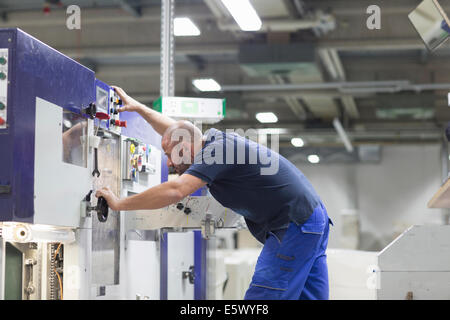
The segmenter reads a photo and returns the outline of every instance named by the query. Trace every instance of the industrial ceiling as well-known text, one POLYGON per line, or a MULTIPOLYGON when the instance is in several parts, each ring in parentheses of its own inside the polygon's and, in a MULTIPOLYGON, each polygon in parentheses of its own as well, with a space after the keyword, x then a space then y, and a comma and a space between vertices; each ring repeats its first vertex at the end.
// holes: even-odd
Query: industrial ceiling
MULTIPOLYGON (((408 20, 408 14, 421 2, 409 0, 384 1, 350 0, 250 0, 263 22, 263 28, 258 32, 242 32, 219 0, 176 0, 175 17, 190 17, 202 32, 199 37, 176 37, 176 96, 225 97, 228 108, 226 120, 215 126, 219 128, 279 128, 281 153, 291 156, 300 153, 290 143, 292 137, 301 137, 305 142, 306 149, 316 149, 336 155, 332 159, 354 161, 362 154, 360 147, 367 153, 387 144, 408 143, 439 143, 442 139, 444 125, 450 120, 447 97, 450 86, 450 64, 446 63, 450 55, 450 45, 445 45, 433 54, 428 52, 408 20), (223 91, 207 94, 196 91, 192 84, 192 79, 212 77, 220 83, 223 91), (381 9, 381 30, 369 30, 366 25, 368 6, 378 4, 381 9), (339 118, 356 151, 345 156, 345 149, 332 123, 335 118, 339 118), (255 118, 256 112, 274 111, 280 121, 269 125, 259 123, 255 118)), ((129 94, 148 104, 159 96, 160 32, 160 0, 102 0, 60 1, 63 5, 51 4, 49 13, 44 13, 45 0, 4 0, 0 2, 1 27, 19 27, 51 46, 65 53, 96 71, 97 77, 105 82, 123 87, 129 94), (66 15, 64 6, 77 3, 81 8, 81 30, 69 30, 65 27, 66 15)), ((446 12, 450 14, 450 1, 440 1, 446 12)))

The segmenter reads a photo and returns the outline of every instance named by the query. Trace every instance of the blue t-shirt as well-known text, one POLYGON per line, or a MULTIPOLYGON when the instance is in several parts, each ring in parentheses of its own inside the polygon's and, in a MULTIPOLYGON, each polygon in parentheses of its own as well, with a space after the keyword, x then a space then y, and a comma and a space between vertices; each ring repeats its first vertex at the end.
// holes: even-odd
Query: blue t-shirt
POLYGON ((195 176, 206 182, 212 196, 225 207, 229 208, 244 217, 250 231, 260 242, 264 243, 268 231, 276 230, 287 227, 290 221, 300 224, 304 223, 320 203, 320 199, 311 184, 298 168, 282 156, 260 144, 233 133, 227 133, 214 129, 210 129, 207 134, 205 144, 202 149, 195 157, 194 162, 185 173, 195 176))

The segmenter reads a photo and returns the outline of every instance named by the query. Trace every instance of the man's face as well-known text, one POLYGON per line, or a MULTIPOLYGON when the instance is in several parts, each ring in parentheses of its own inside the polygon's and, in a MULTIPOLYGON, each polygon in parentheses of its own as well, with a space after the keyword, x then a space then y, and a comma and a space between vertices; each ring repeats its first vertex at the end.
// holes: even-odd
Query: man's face
POLYGON ((180 142, 174 141, 172 142, 168 139, 163 139, 162 143, 162 147, 167 157, 167 166, 174 168, 177 174, 181 175, 189 168, 193 161, 193 157, 191 149, 191 144, 186 142, 180 142))

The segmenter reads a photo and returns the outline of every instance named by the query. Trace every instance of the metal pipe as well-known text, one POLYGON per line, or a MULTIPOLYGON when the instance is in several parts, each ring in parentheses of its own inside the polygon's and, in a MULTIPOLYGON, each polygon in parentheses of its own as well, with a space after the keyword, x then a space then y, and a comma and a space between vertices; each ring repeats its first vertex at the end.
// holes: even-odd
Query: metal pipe
MULTIPOLYGON (((273 31, 277 32, 284 31, 293 31, 309 29, 320 27, 323 23, 321 19, 317 18, 318 19, 290 20, 264 20, 261 29, 255 32, 262 32, 273 31)), ((224 21, 222 20, 217 23, 220 30, 227 31, 241 31, 240 27, 233 21, 228 20, 224 21)))
MULTIPOLYGON (((395 87, 397 86, 402 87, 410 85, 410 82, 406 80, 401 80, 399 81, 380 81, 358 82, 339 82, 317 83, 288 84, 273 84, 251 85, 226 85, 222 86, 222 91, 270 91, 293 90, 319 90, 323 89, 360 88, 367 88, 372 90, 375 88, 395 87)), ((450 86, 450 84, 446 85, 450 86)))
MULTIPOLYGON (((290 90, 316 90, 329 89, 352 88, 368 88, 372 89, 375 87, 384 87, 401 86, 410 85, 410 82, 407 80, 401 80, 399 81, 372 81, 350 82, 328 82, 306 83, 302 83, 294 84, 290 83, 282 84, 257 84, 235 85, 226 85, 222 86, 222 91, 267 91, 290 90)), ((448 85, 450 86, 450 82, 448 85)))
POLYGON ((163 0, 161 3, 161 61, 160 84, 160 93, 162 97, 174 96, 175 89, 174 70, 174 48, 175 44, 174 37, 174 0, 163 0))
POLYGON ((340 82, 318 83, 286 84, 273 84, 251 85, 226 85, 222 86, 222 91, 226 92, 229 91, 266 91, 312 90, 335 89, 342 93, 350 94, 373 93, 381 93, 385 92, 392 93, 403 91, 417 91, 415 92, 438 90, 450 90, 450 83, 412 84, 406 80, 401 80, 397 81, 382 81, 360 82, 340 82))
POLYGON ((338 118, 335 118, 333 121, 333 125, 335 128, 342 141, 343 142, 346 149, 349 153, 352 153, 354 149, 347 134, 346 133, 341 123, 338 118))

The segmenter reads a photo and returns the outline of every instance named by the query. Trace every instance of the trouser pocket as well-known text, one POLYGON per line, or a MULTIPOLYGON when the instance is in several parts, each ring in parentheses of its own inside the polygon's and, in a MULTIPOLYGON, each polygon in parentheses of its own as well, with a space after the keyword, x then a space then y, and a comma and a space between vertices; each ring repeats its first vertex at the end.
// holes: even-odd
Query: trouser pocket
MULTIPOLYGON (((276 300, 281 299, 282 296, 286 291, 288 287, 288 281, 275 279, 275 278, 270 279, 259 277, 255 275, 253 278, 249 288, 246 293, 245 298, 247 300, 276 300)), ((276 277, 276 275, 273 276, 276 277)))
POLYGON ((318 205, 306 222, 300 226, 302 232, 308 234, 318 234, 320 235, 324 233, 327 224, 330 221, 323 205, 318 205))

